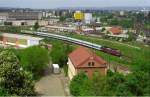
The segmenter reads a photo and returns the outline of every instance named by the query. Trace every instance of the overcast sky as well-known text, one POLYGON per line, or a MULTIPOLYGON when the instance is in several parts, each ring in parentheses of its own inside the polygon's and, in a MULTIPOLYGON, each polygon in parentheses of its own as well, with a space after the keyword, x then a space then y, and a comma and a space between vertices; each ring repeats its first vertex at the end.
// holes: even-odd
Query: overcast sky
POLYGON ((50 8, 67 7, 106 7, 123 6, 150 6, 150 0, 0 0, 0 7, 12 7, 29 8, 50 8))

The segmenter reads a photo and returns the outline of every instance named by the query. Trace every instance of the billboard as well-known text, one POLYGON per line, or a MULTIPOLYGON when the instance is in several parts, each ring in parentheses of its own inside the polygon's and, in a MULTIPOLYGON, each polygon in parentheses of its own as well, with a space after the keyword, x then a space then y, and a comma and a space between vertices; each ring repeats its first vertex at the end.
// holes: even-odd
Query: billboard
POLYGON ((74 14, 74 19, 77 20, 83 20, 84 18, 84 13, 83 13, 80 11, 76 11, 74 14))

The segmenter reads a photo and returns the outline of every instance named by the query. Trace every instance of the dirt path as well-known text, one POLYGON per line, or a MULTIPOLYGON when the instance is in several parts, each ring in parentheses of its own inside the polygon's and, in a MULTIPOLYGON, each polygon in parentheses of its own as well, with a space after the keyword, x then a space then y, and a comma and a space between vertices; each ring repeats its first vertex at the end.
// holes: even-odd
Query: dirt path
POLYGON ((48 75, 44 77, 39 81, 36 83, 35 87, 36 91, 39 95, 46 96, 65 96, 64 88, 60 78, 60 75, 56 75, 53 74, 49 75, 48 75))

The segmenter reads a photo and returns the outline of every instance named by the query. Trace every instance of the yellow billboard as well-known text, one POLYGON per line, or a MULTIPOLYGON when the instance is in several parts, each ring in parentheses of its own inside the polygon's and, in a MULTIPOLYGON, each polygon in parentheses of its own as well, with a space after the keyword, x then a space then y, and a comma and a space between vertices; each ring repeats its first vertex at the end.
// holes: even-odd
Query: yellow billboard
POLYGON ((80 11, 76 11, 74 14, 74 19, 77 20, 83 20, 84 18, 84 13, 83 13, 80 11))

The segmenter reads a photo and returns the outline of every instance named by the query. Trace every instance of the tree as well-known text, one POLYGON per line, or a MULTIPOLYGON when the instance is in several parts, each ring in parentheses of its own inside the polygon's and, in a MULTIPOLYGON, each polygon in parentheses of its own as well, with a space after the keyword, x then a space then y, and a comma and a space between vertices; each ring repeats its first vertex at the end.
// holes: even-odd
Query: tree
POLYGON ((66 20, 66 17, 64 16, 60 16, 59 21, 63 22, 64 21, 66 20))
POLYGON ((28 48, 27 48, 21 51, 21 54, 19 55, 20 57, 20 62, 24 69, 32 73, 34 73, 32 74, 36 77, 34 78, 39 77, 39 75, 42 71, 47 65, 49 62, 49 58, 48 51, 45 49, 39 46, 33 46, 28 48))
POLYGON ((72 50, 71 46, 67 45, 69 44, 66 45, 61 42, 58 42, 56 41, 52 43, 53 45, 52 51, 51 51, 50 55, 52 59, 52 62, 55 63, 59 64, 60 67, 62 67, 67 64, 68 58, 67 60, 68 56, 67 56, 72 50))
MULTIPOLYGON (((86 82, 86 80, 88 80, 88 77, 85 74, 84 72, 80 72, 78 75, 74 76, 74 78, 72 80, 70 84, 70 91, 72 95, 74 95, 74 96, 81 96, 82 93, 83 93, 83 91, 85 91, 85 89, 83 87, 85 86, 85 82, 86 82)), ((84 93, 85 93, 85 92, 84 93)))
POLYGON ((7 89, 5 89, 0 86, 0 96, 8 96, 9 95, 7 91, 5 90, 7 89))
POLYGON ((107 28, 102 28, 101 32, 102 31, 103 33, 106 29, 107 28))
POLYGON ((104 88, 104 87, 106 83, 105 84, 106 80, 105 82, 105 77, 100 75, 99 72, 95 72, 93 75, 93 77, 91 81, 91 86, 90 91, 91 95, 96 96, 101 96, 105 94, 103 93, 104 91, 103 92, 104 88))
POLYGON ((109 24, 112 25, 118 25, 119 23, 120 22, 116 19, 112 19, 109 24))
POLYGON ((34 26, 34 30, 36 30, 36 32, 39 27, 39 23, 37 22, 35 22, 34 26))
POLYGON ((132 32, 127 32, 128 36, 127 41, 132 41, 136 40, 136 35, 132 32))
MULTIPOLYGON (((26 72, 22 70, 21 71, 21 66, 19 65, 19 61, 13 52, 12 52, 8 50, 4 51, 3 50, 0 54, 0 80, 1 78, 0 85, 1 91, 5 91, 3 92, 13 95, 26 96, 26 95, 30 96, 34 95, 34 84, 32 80, 31 81, 31 76, 26 72)), ((3 95, 5 94, 0 94, 3 95)))
POLYGON ((131 19, 122 19, 121 21, 120 19, 119 25, 120 25, 125 28, 132 28, 134 24, 133 25, 133 20, 131 19))

